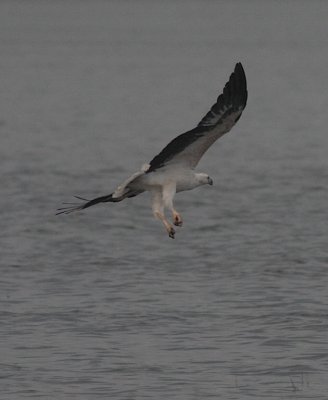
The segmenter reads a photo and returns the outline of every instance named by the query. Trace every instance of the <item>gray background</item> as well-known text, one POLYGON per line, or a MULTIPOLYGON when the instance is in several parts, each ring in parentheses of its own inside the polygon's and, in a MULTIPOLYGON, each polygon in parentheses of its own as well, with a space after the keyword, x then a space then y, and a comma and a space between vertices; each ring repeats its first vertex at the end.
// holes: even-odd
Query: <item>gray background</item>
POLYGON ((0 399, 257 399, 326 399, 328 359, 327 184, 328 172, 327 97, 327 27, 328 3, 323 1, 117 1, 11 1, 0 2, 0 155, 1 173, 0 399), (212 105, 238 60, 244 64, 248 80, 249 102, 235 129, 213 146, 199 164, 199 170, 209 173, 216 185, 177 195, 176 204, 186 223, 171 241, 160 224, 152 218, 149 199, 146 194, 119 204, 104 204, 70 216, 54 217, 55 209, 76 194, 90 198, 110 193, 115 186, 150 159, 176 135, 194 127, 212 105))

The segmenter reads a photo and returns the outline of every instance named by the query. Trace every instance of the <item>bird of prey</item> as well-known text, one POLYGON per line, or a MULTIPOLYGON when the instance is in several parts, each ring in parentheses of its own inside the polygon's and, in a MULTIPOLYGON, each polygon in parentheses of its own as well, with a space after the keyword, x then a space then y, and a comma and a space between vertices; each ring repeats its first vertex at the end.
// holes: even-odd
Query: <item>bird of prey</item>
POLYGON ((171 211, 174 226, 182 227, 182 218, 173 205, 174 196, 178 192, 190 190, 203 185, 212 185, 213 181, 207 173, 196 172, 195 168, 203 155, 216 140, 229 131, 239 119, 246 105, 248 93, 245 73, 241 63, 237 63, 230 77, 223 90, 210 110, 201 120, 195 128, 176 137, 157 155, 148 164, 144 164, 139 171, 135 173, 118 186, 113 193, 89 200, 78 196, 74 196, 83 203, 63 203, 67 206, 58 209, 57 214, 68 214, 75 211, 83 210, 98 203, 111 202, 119 202, 125 199, 134 197, 146 191, 150 192, 152 200, 152 208, 154 216, 162 222, 170 238, 175 238, 175 231, 172 225, 165 216, 165 208, 171 211))

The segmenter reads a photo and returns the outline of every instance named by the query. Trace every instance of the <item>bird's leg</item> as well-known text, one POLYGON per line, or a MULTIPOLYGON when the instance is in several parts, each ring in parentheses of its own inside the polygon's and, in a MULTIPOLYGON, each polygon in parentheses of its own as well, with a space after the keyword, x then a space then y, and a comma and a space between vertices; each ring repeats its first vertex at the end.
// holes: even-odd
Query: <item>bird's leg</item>
POLYGON ((173 208, 172 211, 174 225, 177 226, 181 227, 183 223, 183 221, 179 213, 173 208))
POLYGON ((152 192, 152 207, 154 216, 162 222, 169 236, 169 237, 174 238, 175 232, 175 231, 172 226, 167 220, 165 217, 164 212, 164 204, 162 196, 162 192, 161 190, 157 190, 152 192))
POLYGON ((175 209, 173 203, 173 199, 176 192, 176 185, 173 181, 172 183, 166 184, 163 189, 163 200, 165 207, 167 207, 172 213, 173 218, 173 222, 175 226, 182 226, 182 219, 178 212, 175 209))
POLYGON ((169 237, 174 239, 175 233, 175 231, 171 224, 167 221, 165 217, 162 213, 155 211, 154 214, 154 216, 162 222, 166 229, 169 236, 169 237))

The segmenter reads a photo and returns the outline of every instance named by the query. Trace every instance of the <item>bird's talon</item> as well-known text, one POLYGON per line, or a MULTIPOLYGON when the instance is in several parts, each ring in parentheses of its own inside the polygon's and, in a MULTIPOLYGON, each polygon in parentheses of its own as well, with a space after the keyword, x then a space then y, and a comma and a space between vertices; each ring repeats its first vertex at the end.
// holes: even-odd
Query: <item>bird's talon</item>
POLYGON ((175 230, 172 228, 171 228, 168 233, 169 233, 169 237, 173 239, 175 238, 175 230))
POLYGON ((174 221, 174 225, 180 227, 183 225, 183 221, 180 219, 176 217, 174 221))

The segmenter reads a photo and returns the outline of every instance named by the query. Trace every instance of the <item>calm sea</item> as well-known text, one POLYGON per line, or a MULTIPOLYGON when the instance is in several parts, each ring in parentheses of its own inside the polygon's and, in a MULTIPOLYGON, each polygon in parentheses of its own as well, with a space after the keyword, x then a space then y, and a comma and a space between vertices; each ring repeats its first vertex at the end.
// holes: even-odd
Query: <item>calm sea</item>
POLYGON ((18 1, 2 0, 0 6, 0 123, 1 209, 0 250, 0 398, 4 400, 39 399, 192 400, 225 399, 328 399, 328 272, 327 213, 328 195, 327 70, 328 2, 313 1, 137 1, 18 1), (161 224, 153 219, 147 194, 116 204, 103 204, 80 213, 55 217, 56 208, 76 194, 89 198, 104 195, 161 150, 176 135, 194 127, 213 104, 238 60, 243 63, 248 79, 249 99, 245 112, 235 128, 211 148, 199 165, 199 171, 209 173, 215 184, 177 195, 175 204, 185 220, 174 241, 168 238, 161 224))

